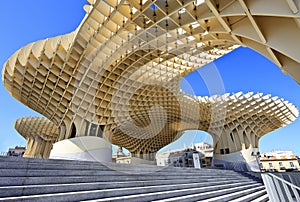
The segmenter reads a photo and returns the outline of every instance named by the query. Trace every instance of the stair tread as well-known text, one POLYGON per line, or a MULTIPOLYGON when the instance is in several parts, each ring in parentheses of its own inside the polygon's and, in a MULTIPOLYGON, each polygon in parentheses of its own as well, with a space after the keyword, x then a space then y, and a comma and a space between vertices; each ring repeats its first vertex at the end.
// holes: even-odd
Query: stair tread
MULTIPOLYGON (((48 184, 30 185, 12 186, 0 186, 0 190, 3 189, 15 189, 22 188, 20 189, 31 188, 39 188, 48 187, 67 186, 74 186, 93 185, 98 185, 110 183, 113 184, 123 184, 140 183, 155 182, 159 182, 170 183, 173 181, 180 181, 178 180, 153 180, 149 181, 123 181, 109 182, 111 181, 103 182, 93 182, 75 183, 57 184, 48 184)), ((197 182, 200 183, 206 184, 213 183, 217 183, 215 184, 226 182, 239 181, 237 180, 230 180, 232 181, 225 180, 221 181, 201 182, 197 182)), ((187 180, 180 180, 183 182, 189 181, 187 180)))
POLYGON ((161 202, 165 201, 163 202, 170 201, 180 201, 186 199, 195 197, 199 196, 208 195, 212 193, 218 193, 230 190, 235 190, 241 188, 252 186, 257 185, 255 184, 246 184, 248 185, 244 185, 237 187, 236 187, 225 189, 211 191, 203 193, 192 194, 192 195, 176 197, 167 199, 159 200, 154 201, 157 202, 161 202))
MULTIPOLYGON (((213 202, 219 200, 225 199, 225 198, 230 196, 234 196, 238 194, 245 193, 246 191, 247 195, 243 197, 243 199, 244 200, 240 200, 242 197, 239 197, 239 199, 231 200, 232 201, 236 201, 234 202, 240 201, 244 201, 250 197, 248 193, 249 191, 253 191, 258 190, 264 188, 264 186, 258 186, 260 187, 256 187, 245 190, 240 191, 228 194, 227 194, 220 196, 205 200, 200 201, 203 202, 213 202)), ((253 193, 250 194, 257 194, 257 192, 253 193)))
POLYGON ((264 200, 269 201, 269 198, 267 194, 263 195, 251 201, 254 202, 259 202, 264 201, 266 201, 264 200))
MULTIPOLYGON (((97 193, 97 192, 101 193, 108 192, 114 192, 116 193, 122 191, 134 190, 141 189, 147 189, 164 187, 165 186, 172 187, 172 185, 158 185, 158 186, 138 187, 114 188, 116 189, 95 190, 84 191, 68 192, 58 193, 46 194, 34 195, 15 197, 6 197, 0 198, 2 200, 22 199, 38 198, 50 196, 62 196, 73 195, 75 194, 80 195, 84 194, 87 195, 93 193, 97 193)), ((201 190, 209 188, 214 188, 224 187, 232 185, 237 185, 246 184, 243 182, 244 183, 238 182, 229 184, 221 185, 214 185, 205 187, 195 188, 186 188, 173 190, 156 192, 146 193, 147 194, 153 195, 153 194, 157 195, 158 194, 162 194, 170 192, 182 192, 192 190, 201 190)), ((247 185, 254 185, 258 183, 256 183, 252 182, 247 185)))
POLYGON ((259 195, 259 198, 260 196, 261 198, 260 194, 261 194, 265 193, 266 195, 266 191, 264 186, 262 186, 262 190, 260 190, 256 192, 249 194, 246 195, 237 199, 230 200, 229 202, 242 202, 246 200, 247 199, 251 198, 251 197, 259 195))
MULTIPOLYGON (((49 164, 53 164, 55 163, 60 165, 64 164, 71 165, 88 165, 92 166, 96 165, 110 167, 115 167, 120 168, 120 167, 132 169, 132 168, 155 169, 157 170, 158 166, 154 165, 140 164, 130 165, 132 164, 118 164, 110 162, 104 162, 84 161, 74 160, 54 159, 44 159, 26 158, 6 157, 0 157, 0 165, 3 161, 3 163, 7 162, 11 163, 13 162, 17 163, 22 162, 29 164, 34 163, 38 163, 42 162, 45 165, 49 164)), ((196 171, 207 170, 211 170, 218 171, 223 173, 227 173, 231 172, 232 173, 236 173, 236 172, 232 170, 212 169, 207 168, 201 169, 178 167, 167 166, 165 167, 159 167, 160 168, 165 169, 169 169, 179 171, 188 171, 192 170, 196 171)))
MULTIPOLYGON (((23 165, 18 164, 8 167, 5 166, 1 167, 2 163, 1 161, 0 164, 0 170, 3 171, 20 171, 26 169, 26 171, 32 170, 33 171, 85 171, 89 170, 93 171, 97 170, 102 171, 107 171, 132 172, 136 170, 129 168, 123 168, 110 166, 110 167, 105 166, 101 165, 93 166, 92 167, 87 165, 71 165, 73 166, 67 165, 52 164, 46 165, 44 164, 42 165, 35 163, 33 165, 29 164, 23 165), (55 169, 52 168, 54 167, 55 169)), ((234 172, 223 172, 219 170, 205 169, 195 170, 197 169, 185 170, 175 170, 167 168, 165 168, 160 169, 151 169, 153 170, 142 169, 144 170, 138 169, 138 171, 143 172, 149 172, 154 173, 152 172, 161 173, 169 173, 173 171, 177 173, 192 174, 202 174, 215 173, 229 175, 236 175, 236 173, 234 172)))
POLYGON ((263 200, 267 199, 260 195, 266 192, 262 184, 247 175, 229 170, 209 169, 205 168, 201 169, 169 167, 159 167, 152 165, 132 165, 83 161, 78 161, 51 159, 37 159, 15 158, 0 157, 0 201, 6 200, 43 201, 60 201, 77 200, 93 201, 93 199, 100 201, 122 200, 141 201, 151 200, 164 201, 177 201, 181 199, 184 201, 191 199, 202 200, 218 199, 222 195, 233 201, 235 196, 239 195, 241 200, 253 199, 257 196, 263 200), (250 192, 257 190, 256 193, 250 192))
MULTIPOLYGON (((146 176, 134 176, 130 175, 126 176, 127 175, 121 176, 109 176, 105 175, 101 176, 102 175, 92 176, 77 175, 75 176, 62 176, 64 177, 58 176, 33 176, 29 177, 29 176, 8 177, 1 177, 2 181, 1 179, 0 184, 3 182, 10 180, 14 181, 21 181, 24 185, 24 183, 29 184, 31 184, 27 182, 37 181, 38 180, 42 181, 44 180, 48 182, 49 180, 52 181, 50 180, 56 181, 54 180, 63 181, 77 180, 81 181, 85 179, 86 180, 99 181, 106 181, 112 177, 118 177, 117 180, 130 180, 128 179, 137 180, 143 180, 147 179, 151 180, 160 179, 164 180, 173 179, 182 179, 182 176, 164 176, 166 175, 158 176, 150 176, 152 175, 146 176)), ((227 180, 234 179, 242 179, 244 178, 239 178, 221 177, 218 177, 214 178, 200 178, 204 181, 209 181, 218 180, 229 179, 227 180)), ((184 176, 184 178, 189 179, 195 179, 195 176, 184 176)), ((57 184, 59 183, 55 183, 53 184, 57 184)))
MULTIPOLYGON (((97 201, 105 201, 122 200, 126 200, 135 198, 148 196, 153 195, 164 195, 168 193, 172 193, 179 192, 183 194, 184 194, 183 192, 188 190, 192 190, 192 189, 187 189, 183 190, 179 190, 165 191, 151 193, 141 194, 128 195, 124 196, 116 197, 111 197, 107 198, 97 199, 97 201)), ((220 192, 226 190, 237 189, 243 187, 247 187, 250 185, 255 186, 254 185, 256 184, 249 184, 249 185, 245 185, 237 187, 224 189, 217 191, 208 191, 195 194, 187 195, 183 195, 183 196, 165 199, 159 200, 152 200, 153 202, 172 201, 180 201, 181 199, 185 199, 191 196, 194 196, 207 195, 211 193, 220 192)), ((198 191, 196 190, 201 190, 201 188, 195 188, 193 190, 198 191)), ((219 186, 215 188, 219 188, 223 186, 219 186)), ((89 201, 94 201, 92 200, 86 200, 89 201)), ((245 184, 243 183, 238 183, 241 184, 245 184)), ((226 187, 225 184, 224 186, 226 187)))

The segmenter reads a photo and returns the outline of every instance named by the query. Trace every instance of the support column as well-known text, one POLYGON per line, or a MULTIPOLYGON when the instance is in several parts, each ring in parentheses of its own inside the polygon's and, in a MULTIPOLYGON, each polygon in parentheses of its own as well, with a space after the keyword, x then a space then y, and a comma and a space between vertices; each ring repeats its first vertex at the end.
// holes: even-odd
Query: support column
POLYGON ((238 171, 259 171, 258 163, 257 162, 256 157, 252 155, 258 153, 258 148, 254 148, 250 147, 252 148, 245 149, 228 154, 215 154, 214 157, 213 162, 214 166, 219 167, 223 167, 227 169, 230 169, 238 171))
POLYGON ((33 146, 31 148, 29 156, 30 158, 34 158, 35 157, 35 153, 38 145, 38 143, 34 138, 33 141, 33 146))
POLYGON ((42 147, 43 145, 41 140, 39 139, 41 138, 35 138, 35 149, 34 149, 32 157, 35 158, 41 158, 41 153, 42 147))
POLYGON ((27 157, 30 158, 31 157, 30 153, 31 155, 33 144, 34 142, 32 138, 28 138, 27 141, 27 147, 25 152, 23 156, 23 157, 27 157))
POLYGON ((36 158, 40 158, 40 155, 41 145, 40 141, 36 140, 35 139, 36 145, 33 157, 36 158))
POLYGON ((63 126, 60 126, 59 135, 58 133, 58 138, 56 139, 61 140, 65 139, 66 133, 68 132, 65 125, 61 125, 63 126))
POLYGON ((45 150, 44 148, 43 158, 49 158, 51 149, 52 149, 52 145, 53 145, 51 141, 47 141, 45 144, 45 150))
POLYGON ((43 156, 45 150, 46 142, 45 140, 40 140, 40 146, 38 156, 39 154, 39 158, 44 158, 44 154, 43 156))
POLYGON ((213 163, 215 167, 221 167, 234 170, 241 171, 259 171, 259 167, 256 158, 253 154, 255 154, 258 152, 258 148, 253 147, 250 143, 249 138, 246 132, 242 127, 239 127, 239 130, 235 129, 227 131, 228 130, 224 131, 227 132, 220 137, 221 144, 218 144, 218 149, 222 150, 222 152, 218 151, 220 150, 215 151, 213 163), (231 140, 234 144, 228 144, 231 140), (225 140, 225 139, 227 139, 227 145, 225 140))

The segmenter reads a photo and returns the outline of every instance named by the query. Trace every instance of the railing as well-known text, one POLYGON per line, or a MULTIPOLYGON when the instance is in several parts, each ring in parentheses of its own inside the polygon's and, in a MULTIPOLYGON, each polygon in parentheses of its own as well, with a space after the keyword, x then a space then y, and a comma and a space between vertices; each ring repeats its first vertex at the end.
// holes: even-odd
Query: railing
POLYGON ((300 191, 300 187, 297 186, 275 175, 271 173, 261 173, 261 175, 265 185, 270 201, 283 202, 289 201, 290 202, 296 201, 300 201, 300 197, 299 195, 300 191))

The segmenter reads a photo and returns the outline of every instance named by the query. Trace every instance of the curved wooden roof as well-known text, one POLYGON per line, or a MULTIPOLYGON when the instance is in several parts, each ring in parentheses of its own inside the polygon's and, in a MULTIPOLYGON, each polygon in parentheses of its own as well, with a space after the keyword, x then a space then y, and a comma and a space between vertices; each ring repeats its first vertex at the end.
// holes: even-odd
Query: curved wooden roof
POLYGON ((180 90, 179 83, 182 77, 240 46, 247 46, 259 52, 274 62, 285 72, 290 74, 296 81, 300 83, 299 61, 300 37, 298 6, 299 1, 276 1, 272 0, 260 1, 225 0, 220 1, 208 0, 204 2, 199 0, 153 0, 118 0, 94 1, 90 0, 85 9, 87 13, 80 26, 72 33, 31 43, 15 52, 4 65, 2 79, 6 88, 15 98, 34 110, 42 114, 59 127, 64 124, 80 120, 106 126, 112 137, 112 142, 135 152, 147 147, 147 152, 157 150, 177 138, 187 129, 199 128, 219 135, 216 128, 221 131, 222 124, 230 125, 246 121, 259 127, 258 134, 264 134, 289 123, 299 115, 294 106, 281 100, 260 95, 245 94, 225 95, 215 102, 213 98, 205 98, 206 101, 186 95, 180 90), (213 104, 228 109, 216 114, 212 109, 213 104), (223 118, 223 123, 212 120, 219 116, 223 118), (240 114, 246 110, 245 115, 240 114), (246 104, 250 105, 242 108, 246 104))

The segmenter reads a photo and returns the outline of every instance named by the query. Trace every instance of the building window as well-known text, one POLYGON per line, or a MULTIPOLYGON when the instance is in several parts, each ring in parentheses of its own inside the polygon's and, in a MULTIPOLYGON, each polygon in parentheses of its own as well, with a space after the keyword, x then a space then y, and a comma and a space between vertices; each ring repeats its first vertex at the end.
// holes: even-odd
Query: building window
POLYGON ((91 125, 90 132, 89 136, 96 136, 96 133, 97 125, 96 125, 92 123, 91 125))
POLYGON ((90 122, 86 120, 85 121, 85 136, 90 136, 88 135, 89 131, 89 126, 90 122))
POLYGON ((230 133, 230 137, 231 137, 233 143, 234 143, 234 139, 232 133, 230 133))
POLYGON ((269 167, 272 168, 273 168, 273 167, 272 163, 269 163, 269 167))
POLYGON ((281 162, 279 162, 279 166, 282 167, 283 167, 283 163, 281 162))
POLYGON ((71 133, 70 138, 75 138, 76 136, 76 127, 74 123, 74 121, 71 126, 71 133))
POLYGON ((295 167, 293 162, 290 162, 290 165, 293 169, 295 167))
POLYGON ((220 154, 224 154, 224 149, 220 149, 220 154))
MULTIPOLYGON (((99 125, 98 130, 98 135, 97 136, 102 138, 103 137, 104 127, 106 126, 102 125, 99 125)), ((114 132, 114 131, 113 130, 113 132, 114 132)))

